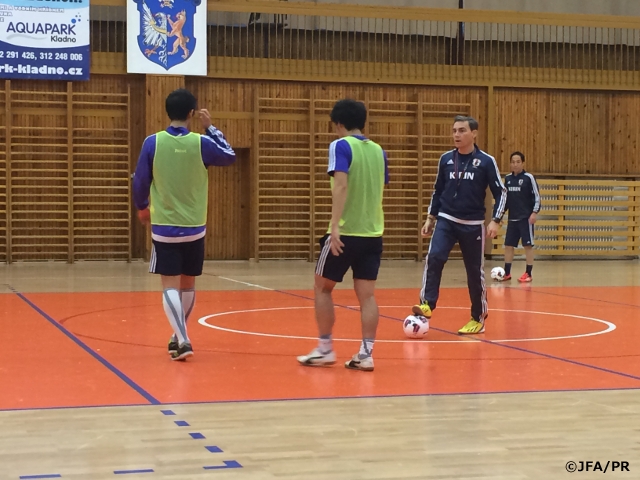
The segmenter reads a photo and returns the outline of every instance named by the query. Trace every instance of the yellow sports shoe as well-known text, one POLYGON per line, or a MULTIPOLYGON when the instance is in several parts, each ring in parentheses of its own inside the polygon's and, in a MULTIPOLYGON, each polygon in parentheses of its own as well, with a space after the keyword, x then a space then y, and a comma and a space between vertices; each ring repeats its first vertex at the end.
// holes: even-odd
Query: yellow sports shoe
POLYGON ((414 305, 412 308, 412 312, 414 315, 427 317, 425 318, 430 319, 432 315, 432 312, 430 307, 427 303, 423 303, 418 305, 414 305))
POLYGON ((458 331, 458 334, 463 335, 475 334, 479 334, 484 333, 485 329, 484 322, 480 322, 472 318, 467 324, 458 331))

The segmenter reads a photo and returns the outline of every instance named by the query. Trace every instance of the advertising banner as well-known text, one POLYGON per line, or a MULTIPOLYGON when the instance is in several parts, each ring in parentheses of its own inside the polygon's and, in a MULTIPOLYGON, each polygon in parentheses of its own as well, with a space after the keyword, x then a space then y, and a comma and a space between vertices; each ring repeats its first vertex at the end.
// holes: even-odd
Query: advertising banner
POLYGON ((25 78, 30 79, 75 81, 89 79, 90 67, 90 39, 89 0, 0 0, 0 78, 9 79, 25 78))

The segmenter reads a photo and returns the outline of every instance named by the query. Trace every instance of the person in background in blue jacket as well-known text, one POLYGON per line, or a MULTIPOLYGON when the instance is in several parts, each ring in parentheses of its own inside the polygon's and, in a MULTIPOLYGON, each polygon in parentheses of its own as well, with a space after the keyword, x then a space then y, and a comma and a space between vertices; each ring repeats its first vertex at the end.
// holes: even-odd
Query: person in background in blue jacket
POLYGON ((194 353, 185 326, 195 304, 195 279, 202 274, 208 203, 208 166, 230 166, 236 159, 235 153, 221 132, 212 125, 210 113, 205 109, 199 110, 199 119, 205 136, 190 131, 197 109, 197 98, 186 89, 177 89, 166 98, 166 111, 171 122, 167 129, 147 137, 144 142, 133 179, 133 198, 140 220, 145 224, 150 222, 153 246, 150 263, 150 273, 160 274, 163 291, 163 307, 174 333, 168 344, 168 350, 172 360, 183 360, 194 353))
POLYGON ((488 314, 484 268, 485 224, 485 197, 488 186, 496 200, 491 221, 486 229, 486 237, 495 238, 506 206, 507 193, 494 158, 478 148, 476 142, 478 122, 470 117, 458 116, 454 119, 453 137, 456 148, 442 155, 439 162, 434 190, 426 221, 421 232, 424 238, 433 232, 426 259, 419 305, 413 306, 412 313, 430 318, 438 300, 443 268, 455 243, 459 243, 467 275, 467 280, 471 304, 471 320, 457 332, 463 334, 479 334, 485 331, 485 320, 488 314))
POLYGON ((507 198, 508 224, 505 239, 505 275, 496 281, 506 281, 511 280, 511 269, 514 256, 514 251, 520 240, 525 250, 526 260, 526 271, 517 281, 524 283, 532 281, 532 271, 534 259, 534 225, 541 207, 541 201, 538 187, 534 176, 524 170, 525 155, 520 152, 513 152, 510 158, 510 165, 513 172, 505 177, 505 183, 508 191, 507 198))

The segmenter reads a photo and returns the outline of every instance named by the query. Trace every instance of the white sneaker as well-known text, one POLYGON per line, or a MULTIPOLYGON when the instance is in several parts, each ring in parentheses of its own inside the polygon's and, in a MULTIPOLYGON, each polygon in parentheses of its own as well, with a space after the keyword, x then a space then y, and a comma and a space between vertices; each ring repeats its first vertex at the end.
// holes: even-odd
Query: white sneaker
POLYGON ((317 348, 308 354, 309 355, 298 356, 297 359, 300 364, 306 366, 325 366, 334 365, 336 362, 336 356, 334 350, 326 354, 321 353, 317 348))
POLYGON ((363 359, 359 359, 359 354, 355 354, 350 361, 345 362, 345 367, 349 369, 359 370, 364 371, 374 371, 374 365, 373 358, 370 356, 363 359))

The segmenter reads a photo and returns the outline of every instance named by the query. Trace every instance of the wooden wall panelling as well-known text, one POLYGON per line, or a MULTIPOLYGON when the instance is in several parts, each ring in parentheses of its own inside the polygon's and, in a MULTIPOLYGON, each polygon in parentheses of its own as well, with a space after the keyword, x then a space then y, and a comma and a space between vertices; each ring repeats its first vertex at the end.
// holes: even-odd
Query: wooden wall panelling
POLYGON ((69 157, 67 101, 68 97, 66 83, 60 82, 12 81, 11 86, 11 169, 12 173, 9 188, 11 199, 11 256, 13 260, 68 260, 70 222, 69 217, 69 157))
POLYGON ((310 230, 310 193, 311 189, 310 150, 309 98, 286 98, 270 97, 259 98, 258 179, 259 208, 258 215, 258 234, 259 238, 258 253, 260 259, 279 258, 308 258, 310 230))
POLYGON ((236 162, 228 167, 209 167, 209 205, 207 223, 206 247, 205 258, 211 260, 246 260, 250 258, 251 237, 250 233, 250 200, 251 190, 247 181, 250 174, 250 149, 244 148, 235 148, 236 162))
POLYGON ((640 93, 628 92, 609 92, 609 116, 608 123, 609 133, 608 137, 609 163, 606 169, 609 174, 619 174, 634 175, 640 180, 640 123, 637 118, 640 111, 640 93))
POLYGON ((382 145, 389 157, 389 167, 390 183, 385 189, 383 206, 385 211, 384 258, 416 258, 418 246, 415 234, 419 216, 418 207, 418 157, 416 124, 417 102, 401 101, 383 101, 369 100, 370 123, 369 130, 371 138, 382 145))
POLYGON ((627 175, 640 174, 639 146, 640 142, 640 126, 635 119, 640 103, 640 93, 535 90, 513 89, 496 89, 496 133, 497 140, 496 157, 502 172, 509 172, 509 154, 516 149, 522 151, 527 157, 526 168, 534 173, 545 174, 554 173, 604 175, 627 175))
POLYGON ((264 82, 256 87, 258 118, 254 124, 257 129, 257 191, 257 254, 259 259, 278 258, 308 259, 311 222, 311 173, 309 95, 308 89, 304 84, 264 82))
POLYGON ((113 77, 107 89, 100 79, 94 83, 74 84, 72 96, 73 114, 72 118, 73 178, 73 233, 75 241, 73 256, 74 260, 99 260, 116 259, 129 261, 131 257, 131 184, 130 171, 131 161, 130 86, 126 77, 113 77))
POLYGON ((4 99, 9 99, 2 110, 5 115, 5 151, 12 162, 5 162, 6 207, 6 261, 19 260, 131 259, 130 170, 130 147, 136 140, 131 138, 132 129, 129 119, 129 82, 136 77, 94 76, 91 81, 78 83, 17 81, 5 83, 4 99))
MULTIPOLYGON (((260 221, 259 242, 249 233, 249 242, 261 248, 261 258, 288 258, 290 250, 295 258, 309 259, 309 252, 318 253, 317 239, 327 230, 331 199, 326 171, 328 146, 335 138, 328 115, 336 99, 349 97, 367 101, 371 109, 366 134, 392 152, 392 183, 384 198, 390 212, 405 195, 410 209, 417 210, 412 225, 394 213, 388 214, 388 256, 404 257, 414 248, 418 257, 425 255, 429 240, 420 243, 417 232, 426 215, 438 157, 451 148, 450 127, 455 113, 472 113, 480 122, 479 146, 488 149, 490 115, 495 119, 496 157, 503 175, 508 172, 508 152, 521 147, 528 156, 527 168, 535 174, 558 173, 640 176, 638 149, 640 126, 634 117, 640 106, 640 94, 629 92, 574 92, 496 88, 490 105, 488 91, 481 88, 406 87, 408 86, 239 81, 189 78, 187 84, 214 115, 215 121, 236 149, 253 146, 251 153, 269 159, 260 166, 260 185, 241 161, 227 172, 213 173, 212 184, 228 186, 231 197, 223 199, 242 218, 245 199, 237 186, 238 178, 260 187, 250 210, 261 218, 250 222, 250 229, 260 221), (403 171, 419 153, 418 138, 422 137, 422 163, 415 163, 415 175, 422 169, 420 188, 404 187, 403 171), (291 204, 269 205, 277 188, 295 192, 291 204), (254 118, 253 93, 261 99, 259 117, 254 118), (418 104, 423 103, 422 130, 418 131, 418 104), (396 191, 396 179, 403 179, 402 187, 396 191), (287 242, 295 242, 295 248, 287 248, 287 242)), ((168 122, 164 109, 165 94, 182 85, 182 78, 104 75, 93 75, 91 81, 73 84, 73 118, 69 123, 66 83, 14 81, 3 98, 11 100, 0 106, 0 114, 11 111, 4 124, 5 168, 0 173, 9 178, 6 191, 4 211, 14 210, 5 216, 5 245, 14 240, 14 247, 5 247, 4 261, 13 252, 16 260, 68 259, 72 231, 74 258, 125 258, 129 255, 119 246, 100 251, 100 239, 83 237, 88 229, 104 220, 97 211, 82 213, 83 187, 92 184, 76 167, 92 161, 109 163, 118 156, 110 154, 128 143, 129 172, 134 169, 144 136, 165 128, 168 122), (130 90, 128 129, 124 126, 127 115, 115 99, 130 90), (102 135, 123 130, 106 141, 102 135), (74 172, 68 171, 70 154, 73 158, 74 172), (73 225, 69 224, 69 208, 73 208, 73 225), (86 100, 100 104, 91 106, 78 103, 86 100), (74 195, 70 204, 69 189, 73 186, 74 195), (74 138, 70 149, 69 125, 74 138), (6 164, 12 154, 15 162, 6 164)), ((221 222, 237 242, 232 250, 224 238, 211 243, 211 258, 242 258, 247 248, 241 244, 247 233, 236 233, 245 220, 229 223, 222 210, 209 220, 211 236, 221 222)), ((135 219, 128 229, 135 258, 144 256, 143 230, 135 219)), ((93 189, 91 198, 100 203, 118 189, 103 183, 106 198, 93 189)), ((0 233, 2 228, 2 190, 0 186, 0 233)), ((557 227, 558 237, 566 236, 563 225, 557 227)), ((115 217, 108 217, 107 225, 115 225, 115 217)))
POLYGON ((0 93, 0 262, 8 262, 8 243, 10 226, 8 224, 10 204, 8 193, 8 184, 10 180, 10 164, 8 152, 10 151, 10 146, 8 143, 10 136, 6 134, 10 127, 7 123, 10 116, 10 102, 8 100, 10 89, 10 81, 6 80, 0 84, 4 88, 0 93))
POLYGON ((252 134, 253 104, 252 105, 253 93, 256 82, 250 81, 230 81, 199 77, 186 77, 186 86, 198 99, 199 108, 207 108, 211 114, 214 125, 224 133, 226 138, 234 148, 251 148, 252 134))
MULTIPOLYGON (((68 177, 68 191, 67 193, 69 201, 68 216, 69 231, 68 246, 68 263, 73 263, 74 257, 74 162, 73 113, 73 86, 72 82, 67 82, 67 103, 66 107, 67 113, 67 125, 68 177)), ((128 133, 128 124, 127 131, 128 133)))
MULTIPOLYGON (((123 78, 129 87, 129 116, 130 126, 129 130, 130 148, 130 176, 134 173, 146 134, 146 80, 144 75, 128 75, 123 78)), ((130 218, 131 216, 131 242, 132 258, 140 259, 145 258, 146 250, 147 228, 138 221, 136 208, 131 201, 130 218)), ((96 79, 97 75, 92 78, 96 79)))
POLYGON ((314 158, 316 159, 312 173, 314 186, 314 211, 313 224, 314 240, 312 244, 314 259, 318 258, 320 250, 319 240, 328 230, 331 218, 332 194, 330 184, 330 178, 327 173, 329 147, 332 142, 338 138, 335 133, 329 116, 334 104, 339 97, 338 89, 332 92, 326 90, 320 91, 316 88, 314 94, 321 98, 314 98, 314 158))
POLYGON ((255 261, 259 261, 260 257, 259 247, 260 239, 260 232, 259 228, 260 218, 259 214, 260 204, 259 185, 260 187, 259 165, 260 159, 259 155, 260 149, 259 136, 260 128, 260 100, 258 89, 254 89, 253 96, 253 110, 252 133, 251 161, 250 174, 251 202, 251 210, 250 214, 251 220, 251 226, 250 235, 252 243, 250 248, 251 254, 251 258, 255 261))
POLYGON ((316 107, 315 90, 311 86, 309 94, 309 143, 310 165, 310 210, 309 233, 309 262, 315 260, 315 231, 316 207, 316 183, 315 179, 316 163, 316 107))
POLYGON ((416 230, 417 245, 416 260, 420 262, 424 249, 424 245, 426 241, 421 234, 421 227, 426 219, 424 214, 425 206, 431 200, 426 196, 425 189, 424 175, 425 167, 424 156, 425 136, 424 113, 424 103, 423 96, 419 90, 416 92, 417 102, 416 122, 417 128, 417 157, 418 161, 417 170, 417 204, 418 208, 417 223, 414 227, 416 230))
MULTIPOLYGON (((251 209, 251 193, 250 182, 252 127, 253 114, 251 100, 253 93, 253 82, 229 82, 197 77, 187 77, 185 86, 198 98, 198 107, 207 109, 211 114, 213 124, 221 130, 236 152, 236 162, 231 166, 219 168, 213 167, 209 169, 209 177, 210 187, 205 259, 247 259, 251 257, 252 238, 250 233, 252 226, 250 215, 251 209)), ((197 118, 191 129, 200 133, 199 121, 197 118)))
POLYGON ((185 88, 185 78, 181 76, 146 75, 145 79, 146 97, 146 117, 145 134, 150 135, 162 130, 166 129, 169 123, 165 108, 165 101, 167 96, 173 91, 180 88, 185 88))

